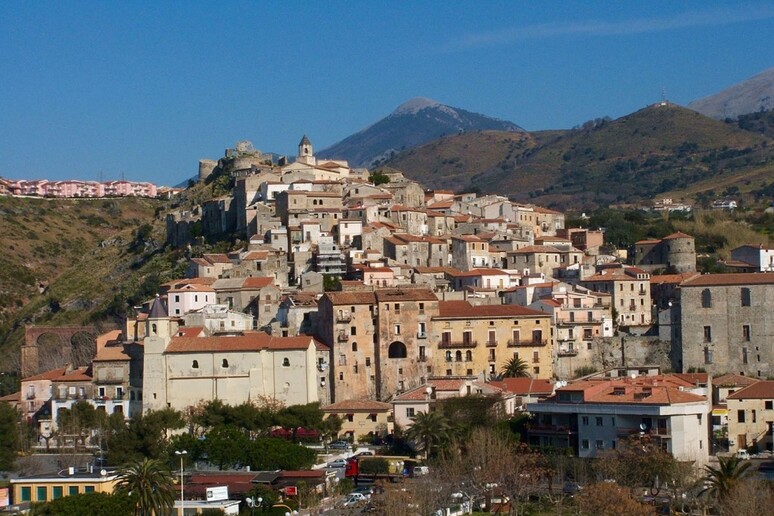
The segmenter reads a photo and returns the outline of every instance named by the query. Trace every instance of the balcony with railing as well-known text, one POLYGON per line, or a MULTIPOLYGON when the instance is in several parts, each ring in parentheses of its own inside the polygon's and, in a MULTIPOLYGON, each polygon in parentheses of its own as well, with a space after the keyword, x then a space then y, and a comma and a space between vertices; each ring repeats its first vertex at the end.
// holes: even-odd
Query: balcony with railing
POLYGON ((339 332, 337 336, 337 341, 340 342, 344 342, 348 341, 349 337, 349 334, 346 332, 339 332))
POLYGON ((539 424, 535 424, 528 427, 528 432, 531 434, 573 434, 577 433, 577 428, 574 428, 568 425, 559 425, 539 424))
POLYGON ((507 343, 507 347, 543 347, 548 344, 548 340, 517 340, 515 341, 511 339, 507 343))
POLYGON ((427 337, 427 332, 422 331, 418 331, 416 337, 418 339, 426 339, 427 337))
POLYGON ((576 349, 559 349, 557 352, 557 356, 560 357, 573 357, 578 355, 578 350, 576 349))
POLYGON ((350 322, 352 318, 351 313, 349 312, 343 312, 341 313, 337 313, 336 318, 336 322, 343 323, 350 322))
POLYGON ((497 347, 498 343, 496 340, 491 340, 491 339, 486 341, 486 347, 497 347))
POLYGON ((657 428, 653 427, 643 430, 636 428, 618 428, 617 433, 618 437, 626 437, 634 435, 638 435, 665 438, 671 438, 671 430, 667 427, 657 428))
POLYGON ((478 346, 478 342, 474 340, 470 340, 468 341, 465 340, 461 341, 443 341, 439 344, 439 348, 443 349, 456 348, 474 348, 478 346))

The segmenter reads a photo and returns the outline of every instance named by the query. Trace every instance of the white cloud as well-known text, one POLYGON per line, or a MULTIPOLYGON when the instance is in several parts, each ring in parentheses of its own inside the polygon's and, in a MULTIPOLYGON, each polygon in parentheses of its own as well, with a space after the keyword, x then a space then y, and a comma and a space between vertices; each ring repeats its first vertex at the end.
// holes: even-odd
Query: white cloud
POLYGON ((441 52, 507 45, 518 41, 566 36, 611 36, 650 33, 695 27, 717 26, 756 21, 774 18, 774 7, 763 6, 754 8, 721 9, 701 12, 687 12, 668 17, 632 19, 619 21, 609 21, 591 20, 572 22, 539 24, 493 31, 468 34, 447 42, 436 50, 441 52))

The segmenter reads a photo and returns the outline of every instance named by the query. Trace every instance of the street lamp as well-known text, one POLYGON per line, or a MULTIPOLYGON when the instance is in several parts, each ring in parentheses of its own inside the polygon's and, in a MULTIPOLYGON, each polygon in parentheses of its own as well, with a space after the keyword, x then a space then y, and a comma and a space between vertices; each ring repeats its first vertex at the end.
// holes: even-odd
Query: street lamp
POLYGON ((180 488, 181 492, 180 499, 180 508, 179 515, 184 516, 184 456, 187 455, 187 450, 182 450, 180 451, 176 450, 174 454, 180 457, 180 488))
POLYGON ((262 497, 253 498, 249 497, 248 496, 245 500, 250 508, 251 508, 251 515, 254 515, 254 509, 256 506, 261 507, 263 501, 262 497))

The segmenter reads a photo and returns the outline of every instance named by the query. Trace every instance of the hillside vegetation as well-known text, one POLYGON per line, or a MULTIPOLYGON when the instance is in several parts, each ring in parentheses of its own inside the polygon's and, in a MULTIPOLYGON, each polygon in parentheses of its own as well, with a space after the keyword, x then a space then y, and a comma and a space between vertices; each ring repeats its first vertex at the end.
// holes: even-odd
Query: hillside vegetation
POLYGON ((601 119, 576 130, 534 133, 517 152, 491 142, 498 142, 498 133, 492 133, 486 141, 473 134, 465 134, 441 139, 397 156, 387 164, 430 186, 438 189, 450 183, 461 189, 479 188, 485 192, 500 193, 522 201, 531 201, 560 209, 574 208, 585 209, 617 203, 629 203, 647 201, 664 194, 679 198, 722 186, 721 190, 735 185, 741 191, 764 187, 760 184, 774 169, 774 146, 770 137, 748 131, 709 118, 687 109, 669 104, 652 106, 613 121, 601 119), (479 161, 469 163, 461 153, 466 147, 477 147, 479 161))
POLYGON ((183 276, 190 257, 211 251, 227 251, 241 244, 230 235, 224 235, 222 241, 195 244, 189 249, 172 249, 166 245, 165 213, 172 208, 189 208, 229 192, 233 182, 226 170, 210 177, 207 182, 193 185, 170 201, 139 198, 93 199, 51 199, 0 197, 0 242, 7 251, 0 256, 0 353, 7 353, 0 370, 12 371, 18 368, 19 347, 23 341, 25 324, 50 325, 94 324, 100 328, 114 327, 120 324, 128 311, 157 293, 161 283, 183 276))

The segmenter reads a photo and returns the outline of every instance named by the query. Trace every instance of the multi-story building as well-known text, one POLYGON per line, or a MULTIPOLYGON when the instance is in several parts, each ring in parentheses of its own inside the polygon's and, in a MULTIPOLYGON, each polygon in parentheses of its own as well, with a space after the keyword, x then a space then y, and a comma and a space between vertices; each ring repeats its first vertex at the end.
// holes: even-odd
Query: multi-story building
POLYGON ((435 237, 427 236, 418 236, 402 233, 395 233, 383 239, 383 252, 384 256, 393 260, 399 264, 414 266, 446 266, 450 260, 447 241, 435 237))
POLYGON ((169 310, 171 314, 176 316, 183 315, 191 311, 198 310, 210 304, 214 304, 216 300, 215 290, 210 286, 199 284, 192 284, 188 283, 179 287, 168 290, 168 300, 169 310))
POLYGON ((733 452, 751 447, 756 451, 765 449, 774 452, 774 381, 759 381, 737 391, 727 396, 727 403, 729 415, 728 424, 729 450, 733 452))
POLYGON ((499 265, 493 258, 489 250, 489 245, 488 241, 474 235, 462 235, 452 237, 452 259, 451 263, 452 267, 465 271, 477 268, 493 267, 499 265))
POLYGON ((392 404, 373 400, 346 400, 322 407, 323 412, 327 418, 336 414, 342 422, 340 434, 352 439, 357 439, 361 437, 385 437, 393 432, 392 404))
POLYGON ((758 273, 739 273, 735 274, 705 274, 688 279, 681 284, 681 334, 675 350, 680 360, 676 367, 686 370, 690 368, 702 368, 714 374, 737 373, 763 379, 774 372, 774 349, 770 337, 774 332, 774 320, 770 308, 774 303, 774 275, 758 273))
POLYGON ((531 273, 543 274, 547 276, 553 276, 554 269, 571 265, 581 263, 583 259, 583 253, 576 249, 569 247, 565 249, 560 249, 556 247, 545 245, 534 245, 521 248, 507 253, 507 266, 512 269, 516 269, 522 271, 527 270, 531 273))
POLYGON ((680 461, 692 461, 698 465, 708 461, 710 401, 691 383, 673 375, 609 378, 597 378, 578 381, 557 389, 554 395, 536 403, 528 403, 527 410, 535 417, 528 431, 529 442, 536 445, 570 449, 579 457, 595 457, 608 450, 615 449, 627 439, 647 436, 680 461))
POLYGON ((147 336, 144 341, 143 386, 143 412, 170 407, 179 410, 203 401, 218 399, 233 405, 263 398, 273 398, 288 405, 309 403, 319 401, 328 403, 326 376, 318 373, 324 371, 329 349, 309 336, 287 337, 274 337, 262 332, 245 333, 233 336, 209 337, 202 331, 196 332, 189 328, 181 336, 177 336, 180 331, 175 321, 169 318, 161 300, 156 298, 147 319, 147 336))
POLYGON ((652 316, 652 309, 650 285, 650 275, 642 269, 615 264, 600 267, 598 273, 583 280, 580 284, 593 291, 611 294, 611 308, 617 316, 617 323, 622 326, 645 326, 651 324, 652 316))
POLYGON ((438 314, 432 318, 432 333, 435 339, 440 338, 437 347, 438 351, 433 350, 431 361, 435 376, 470 376, 493 377, 498 375, 510 359, 516 357, 528 362, 530 374, 535 377, 550 378, 553 374, 552 360, 553 338, 551 315, 528 308, 514 305, 472 305, 466 301, 440 301, 438 305, 438 314))
POLYGON ((427 362, 430 354, 430 322, 432 317, 438 313, 438 299, 430 290, 421 288, 377 289, 373 291, 357 291, 327 292, 319 301, 319 339, 331 348, 331 378, 333 399, 386 399, 419 383, 422 377, 430 373, 427 362))
POLYGON ((738 263, 734 264, 734 268, 745 268, 752 269, 751 272, 774 272, 774 249, 768 248, 761 245, 744 245, 731 250, 731 260, 738 263))

